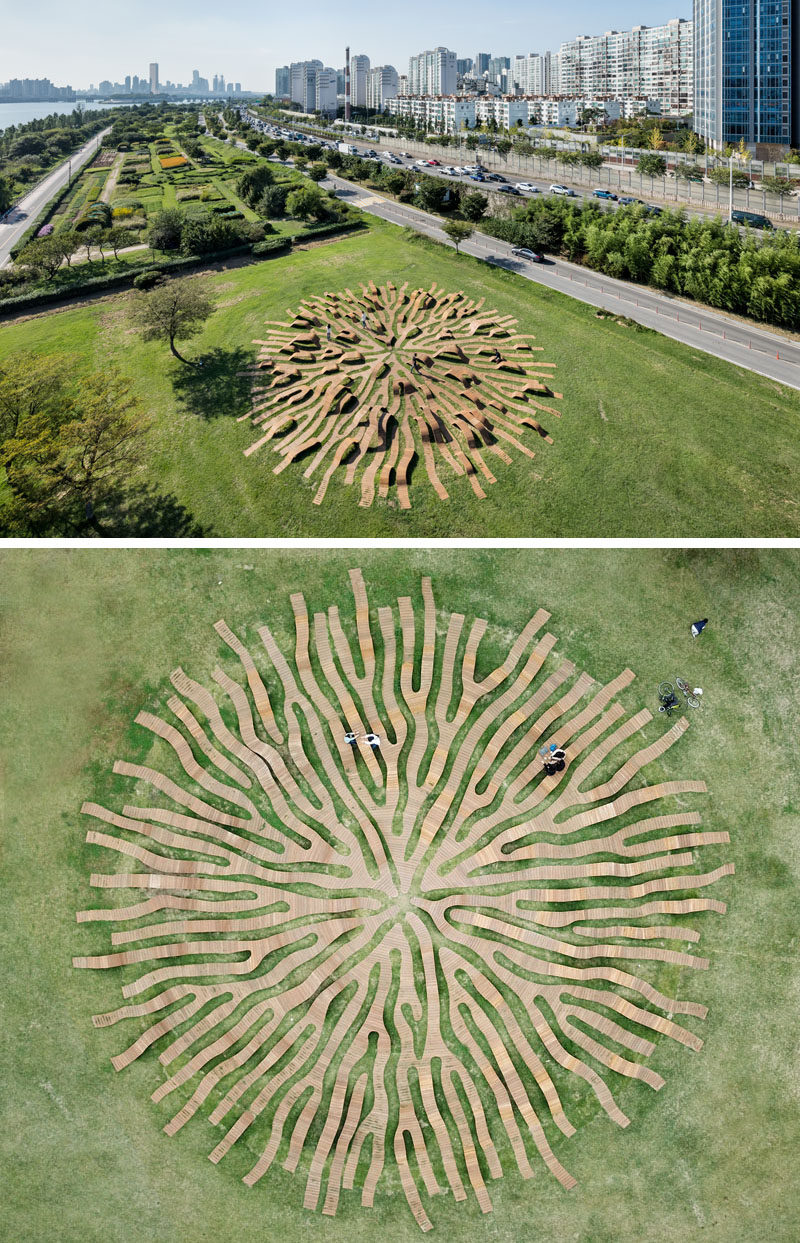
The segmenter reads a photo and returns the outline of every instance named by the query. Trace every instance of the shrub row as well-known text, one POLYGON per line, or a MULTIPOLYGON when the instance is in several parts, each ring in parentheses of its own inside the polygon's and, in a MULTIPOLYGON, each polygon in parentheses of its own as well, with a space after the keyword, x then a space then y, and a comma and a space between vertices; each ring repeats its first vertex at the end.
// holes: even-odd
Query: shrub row
POLYGON ((293 238, 285 235, 268 238, 255 244, 247 243, 203 256, 189 256, 166 260, 130 271, 91 278, 75 286, 0 299, 0 316, 43 307, 78 298, 86 294, 130 287, 146 288, 162 276, 173 275, 212 263, 242 255, 251 254, 259 259, 288 252, 292 246, 306 238, 328 236, 364 228, 364 222, 359 220, 307 226, 293 238))

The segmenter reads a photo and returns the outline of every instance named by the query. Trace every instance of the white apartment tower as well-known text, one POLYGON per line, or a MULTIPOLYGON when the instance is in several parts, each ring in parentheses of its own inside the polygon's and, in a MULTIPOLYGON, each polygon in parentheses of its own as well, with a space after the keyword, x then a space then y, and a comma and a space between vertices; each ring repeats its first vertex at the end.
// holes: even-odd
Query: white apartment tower
POLYGON ((600 36, 582 36, 562 44, 560 52, 560 94, 572 97, 648 98, 658 100, 663 113, 675 115, 691 111, 693 106, 693 22, 683 19, 674 19, 663 25, 655 27, 638 26, 627 32, 610 31, 600 36))
POLYGON ((367 108, 367 81, 370 68, 370 58, 365 55, 357 55, 351 57, 350 65, 351 69, 351 107, 367 108))
POLYGON ((539 54, 533 53, 515 57, 510 70, 513 86, 523 95, 549 96, 559 94, 558 55, 550 52, 539 54))
POLYGON ((315 85, 314 108, 322 114, 328 116, 335 116, 337 108, 337 71, 329 67, 315 71, 315 85))
MULTIPOLYGON (((293 62, 289 68, 289 92, 291 101, 302 105, 306 111, 313 111, 314 103, 309 109, 305 109, 305 102, 309 85, 308 79, 304 80, 304 71, 322 70, 323 64, 319 59, 301 62, 293 62)), ((312 87, 314 90, 315 83, 312 87)))
POLYGON ((149 64, 149 76, 150 94, 159 94, 159 64, 155 62, 149 64))
POLYGON ((396 69, 390 65, 370 68, 367 79, 367 88, 366 107, 371 110, 384 111, 387 101, 397 96, 399 89, 399 77, 396 69))
POLYGON ((446 96, 456 93, 458 77, 456 53, 442 47, 420 53, 409 58, 408 93, 414 96, 446 96))

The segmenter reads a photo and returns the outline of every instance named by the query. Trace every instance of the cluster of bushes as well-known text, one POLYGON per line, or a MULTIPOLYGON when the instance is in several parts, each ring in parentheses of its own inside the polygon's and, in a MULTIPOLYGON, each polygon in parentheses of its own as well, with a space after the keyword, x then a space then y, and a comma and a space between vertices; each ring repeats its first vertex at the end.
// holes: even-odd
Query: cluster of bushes
POLYGON ((794 330, 800 329, 800 248, 797 237, 783 232, 761 239, 741 233, 717 220, 687 219, 681 211, 665 212, 655 217, 639 206, 604 214, 594 204, 577 205, 550 199, 530 202, 515 211, 510 219, 492 219, 483 223, 484 231, 516 244, 560 254, 610 276, 646 284, 764 322, 794 330))

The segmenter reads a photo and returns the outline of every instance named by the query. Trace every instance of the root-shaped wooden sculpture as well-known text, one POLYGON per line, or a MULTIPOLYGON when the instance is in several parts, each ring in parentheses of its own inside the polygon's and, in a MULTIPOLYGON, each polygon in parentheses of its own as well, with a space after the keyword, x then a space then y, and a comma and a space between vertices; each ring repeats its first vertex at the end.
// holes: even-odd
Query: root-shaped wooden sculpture
POLYGON ((82 809, 95 823, 86 840, 113 853, 117 867, 91 876, 92 886, 118 892, 118 904, 79 913, 78 920, 111 924, 111 952, 74 959, 79 968, 122 968, 124 1006, 94 1018, 95 1025, 131 1024, 128 1046, 111 1060, 118 1070, 154 1048, 167 1072, 153 1099, 175 1104, 166 1132, 174 1135, 201 1110, 220 1129, 210 1159, 218 1163, 242 1135, 255 1158, 244 1182, 256 1184, 276 1160, 305 1176, 304 1205, 334 1215, 342 1189, 357 1188, 369 1206, 382 1182, 398 1181, 421 1228, 431 1227, 424 1197, 445 1189, 492 1209, 486 1183, 513 1165, 527 1179, 539 1159, 565 1188, 575 1182, 554 1151, 575 1128, 563 1099, 570 1077, 621 1127, 629 1122, 616 1096, 626 1078, 659 1089, 664 1080, 647 1064, 660 1037, 698 1051, 702 1041, 681 1019, 702 1020, 706 1007, 661 992, 659 977, 705 967, 685 917, 725 909, 708 891, 733 865, 696 860, 729 840, 726 831, 702 830, 692 804, 705 785, 662 772, 688 725, 682 718, 659 736, 646 709, 629 716, 616 698, 635 676, 628 669, 604 686, 556 657, 545 611, 536 612, 495 668, 480 652, 487 622, 436 611, 430 580, 422 581, 421 601, 370 610, 361 571, 351 572, 355 617, 331 609, 309 616, 303 595, 292 596, 296 635, 286 652, 264 624, 245 641, 220 620, 215 629, 232 656, 209 688, 178 668, 162 715, 142 711, 135 720, 151 739, 142 763, 116 762, 113 771, 129 783, 131 802, 115 810, 90 801, 82 809), (563 770, 546 773, 540 751, 552 742, 564 751, 563 770))
POLYGON ((493 456, 509 464, 508 450, 532 459, 528 428, 553 443, 533 415, 537 411, 561 417, 550 401, 562 397, 552 389, 553 365, 541 361, 531 335, 515 333, 517 320, 486 309, 460 292, 448 293, 434 285, 427 290, 389 284, 310 297, 284 321, 269 321, 253 376, 253 408, 243 419, 250 419, 260 435, 244 452, 248 456, 271 442, 281 460, 273 469, 277 474, 312 446, 318 449, 305 465, 304 477, 318 482, 312 503, 321 504, 338 467, 346 484, 360 483, 360 506, 370 506, 377 496, 394 499, 401 508, 411 507, 410 470, 417 454, 429 481, 441 499, 448 499, 449 476, 466 476, 475 495, 483 500, 486 485, 497 482, 489 464, 493 456), (346 406, 330 398, 346 384, 353 398, 346 406), (434 418, 443 434, 432 441, 424 432, 434 418), (492 407, 480 426, 472 422, 475 412, 488 405, 492 407), (289 412, 297 423, 291 437, 283 434, 289 412), (344 465, 345 452, 355 438, 358 452, 344 465), (466 423, 473 423, 473 434, 465 435, 466 423))

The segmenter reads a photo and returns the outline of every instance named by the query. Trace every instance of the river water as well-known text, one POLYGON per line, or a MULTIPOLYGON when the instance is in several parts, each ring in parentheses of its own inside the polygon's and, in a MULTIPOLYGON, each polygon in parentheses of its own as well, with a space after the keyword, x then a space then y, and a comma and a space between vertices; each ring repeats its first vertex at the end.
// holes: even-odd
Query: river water
POLYGON ((95 111, 111 107, 132 105, 126 103, 120 104, 101 101, 51 101, 53 102, 27 103, 0 102, 0 131, 10 126, 23 124, 33 120, 49 116, 54 113, 58 114, 71 113, 79 103, 87 111, 95 111))

